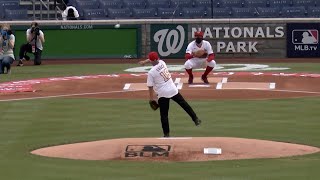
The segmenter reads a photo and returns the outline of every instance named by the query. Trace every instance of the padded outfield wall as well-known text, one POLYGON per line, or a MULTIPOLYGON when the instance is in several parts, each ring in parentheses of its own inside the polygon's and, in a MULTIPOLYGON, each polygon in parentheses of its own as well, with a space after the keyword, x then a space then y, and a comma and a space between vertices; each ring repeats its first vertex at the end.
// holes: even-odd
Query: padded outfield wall
MULTIPOLYGON (((184 19, 177 19, 173 20, 169 19, 144 20, 140 19, 132 20, 99 20, 91 21, 87 20, 79 21, 38 21, 45 34, 46 39, 45 48, 43 55, 45 59, 104 58, 144 58, 147 52, 151 50, 158 51, 161 56, 165 58, 183 58, 186 46, 193 38, 193 33, 198 30, 204 31, 204 38, 210 42, 218 57, 257 58, 276 58, 299 57, 319 57, 318 48, 319 44, 318 39, 319 25, 318 23, 320 19, 316 18, 272 19, 192 19, 188 20, 184 19), (308 33, 313 42, 305 43, 302 38, 304 32, 308 33), (121 28, 113 28, 116 23, 121 23, 121 28)), ((9 21, 15 31, 16 39, 16 46, 15 53, 17 57, 20 45, 25 42, 25 31, 31 23, 31 21, 9 21)))

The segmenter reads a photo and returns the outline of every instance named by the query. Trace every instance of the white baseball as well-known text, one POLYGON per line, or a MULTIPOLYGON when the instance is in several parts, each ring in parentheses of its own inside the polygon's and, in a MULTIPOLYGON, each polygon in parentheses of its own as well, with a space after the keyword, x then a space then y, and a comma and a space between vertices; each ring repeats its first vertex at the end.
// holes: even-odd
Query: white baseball
POLYGON ((120 28, 120 24, 116 24, 114 27, 116 28, 120 28))

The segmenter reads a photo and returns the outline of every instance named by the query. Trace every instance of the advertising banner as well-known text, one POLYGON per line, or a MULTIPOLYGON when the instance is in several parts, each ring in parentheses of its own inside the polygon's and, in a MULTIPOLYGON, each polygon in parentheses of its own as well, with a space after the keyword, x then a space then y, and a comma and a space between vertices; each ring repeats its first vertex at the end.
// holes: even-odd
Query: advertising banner
MULTIPOLYGON (((110 25, 92 25, 79 24, 75 25, 68 25, 40 26, 40 29, 44 32, 45 38, 44 49, 42 54, 44 59, 58 59, 91 58, 124 58, 128 59, 133 58, 139 58, 141 55, 141 27, 137 25, 127 25, 117 29, 110 25)), ((14 26, 16 41, 15 56, 18 58, 19 49, 22 44, 26 43, 26 29, 30 27, 25 27, 14 26)))
POLYGON ((184 57, 185 52, 188 44, 188 38, 187 34, 188 30, 188 26, 187 25, 179 24, 152 24, 151 27, 150 37, 151 47, 151 51, 157 51, 161 57, 170 58, 179 58, 184 57))
POLYGON ((318 23, 288 23, 287 26, 287 57, 291 58, 304 57, 320 57, 319 46, 319 34, 320 24, 318 23))

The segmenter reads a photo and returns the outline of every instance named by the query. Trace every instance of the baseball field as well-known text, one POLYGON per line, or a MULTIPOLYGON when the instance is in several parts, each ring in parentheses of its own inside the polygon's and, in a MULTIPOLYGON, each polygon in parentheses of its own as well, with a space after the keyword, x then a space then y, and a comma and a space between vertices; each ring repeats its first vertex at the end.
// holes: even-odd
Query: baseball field
MULTIPOLYGON (((149 106, 146 91, 124 92, 122 88, 126 83, 141 83, 145 81, 144 72, 129 72, 125 70, 139 66, 135 63, 115 64, 50 64, 45 62, 40 66, 13 67, 12 74, 0 75, 0 81, 2 85, 8 82, 21 85, 30 84, 25 88, 32 88, 22 92, 0 93, 0 180, 62 180, 157 179, 174 180, 178 179, 229 180, 298 180, 307 179, 314 180, 320 178, 320 153, 276 158, 264 158, 233 160, 188 161, 170 161, 160 162, 156 161, 108 160, 79 160, 47 157, 31 154, 31 151, 45 147, 74 143, 127 138, 158 138, 162 136, 162 132, 159 117, 159 111, 152 111, 149 106)), ((258 63, 254 64, 266 64, 272 67, 287 67, 283 70, 253 71, 248 70, 233 72, 222 69, 213 73, 211 77, 227 77, 230 81, 251 82, 277 82, 274 90, 261 90, 247 89, 239 86, 240 90, 234 89, 191 89, 185 85, 181 88, 181 92, 203 121, 200 127, 194 126, 185 112, 175 103, 171 102, 169 114, 172 137, 227 137, 266 140, 304 145, 320 148, 320 111, 320 68, 319 63, 258 63)), ((171 72, 177 75, 184 72, 171 72)), ((100 148, 96 153, 102 152, 100 148)), ((255 152, 254 147, 250 149, 255 152)))

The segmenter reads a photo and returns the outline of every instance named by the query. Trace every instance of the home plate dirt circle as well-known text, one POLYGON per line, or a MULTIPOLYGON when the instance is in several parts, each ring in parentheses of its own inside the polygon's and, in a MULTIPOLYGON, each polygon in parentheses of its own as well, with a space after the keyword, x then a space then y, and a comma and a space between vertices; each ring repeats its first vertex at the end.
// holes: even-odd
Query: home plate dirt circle
POLYGON ((315 153, 320 151, 319 148, 310 146, 263 140, 224 137, 175 137, 171 138, 131 138, 115 139, 96 141, 62 145, 44 148, 32 151, 33 154, 50 157, 71 159, 84 160, 122 160, 145 161, 160 161, 164 162, 173 161, 187 162, 188 161, 201 161, 224 160, 249 159, 262 158, 274 158, 294 156, 315 153), (204 154, 204 148, 220 148, 223 152, 220 154, 204 154))

